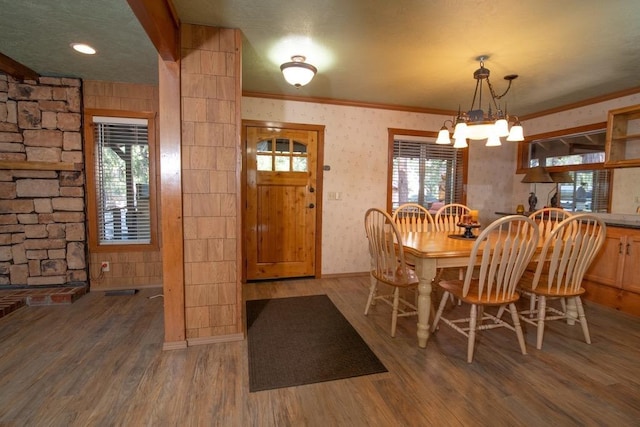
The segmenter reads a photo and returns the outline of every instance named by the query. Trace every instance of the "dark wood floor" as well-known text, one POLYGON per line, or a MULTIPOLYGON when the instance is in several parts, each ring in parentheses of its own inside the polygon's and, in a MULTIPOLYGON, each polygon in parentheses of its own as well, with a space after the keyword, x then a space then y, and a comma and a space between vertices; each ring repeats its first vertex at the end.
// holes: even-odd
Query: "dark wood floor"
POLYGON ((466 364, 466 340, 445 326, 430 339, 426 349, 417 348, 415 318, 400 319, 396 338, 389 337, 390 307, 379 304, 367 318, 362 314, 367 294, 367 277, 292 281, 246 285, 246 299, 272 298, 326 293, 389 369, 387 373, 270 391, 248 393, 247 342, 242 341, 163 352, 162 298, 149 298, 159 291, 146 289, 133 296, 106 296, 102 293, 90 293, 70 306, 26 307, 0 319, 0 426, 88 426, 92 425, 161 426, 456 426, 479 425, 506 426, 640 426, 640 319, 587 303, 593 345, 585 344, 579 327, 556 322, 548 329, 542 351, 535 350, 535 330, 525 330, 529 355, 521 356, 516 340, 507 329, 484 332, 479 338, 473 364, 466 364))

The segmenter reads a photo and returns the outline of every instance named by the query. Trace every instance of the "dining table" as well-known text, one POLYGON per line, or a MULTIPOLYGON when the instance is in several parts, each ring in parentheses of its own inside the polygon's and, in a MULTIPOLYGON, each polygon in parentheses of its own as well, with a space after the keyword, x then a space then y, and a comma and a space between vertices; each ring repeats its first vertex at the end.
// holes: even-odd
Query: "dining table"
MULTIPOLYGON (((419 281, 418 286, 418 298, 417 309, 418 313, 417 334, 419 347, 424 348, 429 338, 432 303, 433 281, 436 277, 439 268, 468 267, 473 246, 476 240, 475 236, 479 235, 481 230, 475 229, 473 238, 465 238, 466 232, 458 233, 448 231, 400 232, 406 261, 415 266, 415 271, 419 281)), ((538 248, 530 261, 538 261, 544 240, 540 238, 538 242, 538 248)), ((573 303, 568 303, 567 311, 577 319, 577 309, 573 303)), ((574 325, 574 321, 567 320, 568 325, 574 325)), ((481 247, 477 257, 482 255, 481 247)))
POLYGON ((430 332, 430 314, 432 307, 432 283, 439 268, 467 267, 475 238, 464 238, 449 231, 426 231, 424 232, 401 232, 406 261, 415 266, 415 272, 419 279, 418 290, 418 313, 417 334, 419 347, 426 347, 430 332))

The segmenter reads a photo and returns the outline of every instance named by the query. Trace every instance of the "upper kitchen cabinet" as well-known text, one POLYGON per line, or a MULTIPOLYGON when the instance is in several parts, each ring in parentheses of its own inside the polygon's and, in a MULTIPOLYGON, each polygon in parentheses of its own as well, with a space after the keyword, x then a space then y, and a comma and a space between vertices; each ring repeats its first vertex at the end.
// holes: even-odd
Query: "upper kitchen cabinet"
POLYGON ((637 105, 608 111, 608 117, 605 150, 605 167, 635 167, 640 166, 640 105, 637 105))

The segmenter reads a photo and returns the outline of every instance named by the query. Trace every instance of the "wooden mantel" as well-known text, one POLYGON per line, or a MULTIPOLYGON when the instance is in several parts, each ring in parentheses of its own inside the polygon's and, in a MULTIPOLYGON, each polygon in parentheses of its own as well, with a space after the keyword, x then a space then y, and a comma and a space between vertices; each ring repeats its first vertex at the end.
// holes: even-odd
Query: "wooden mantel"
POLYGON ((65 171, 75 171, 82 170, 83 166, 81 163, 61 162, 28 161, 0 161, 0 170, 42 170, 65 171))

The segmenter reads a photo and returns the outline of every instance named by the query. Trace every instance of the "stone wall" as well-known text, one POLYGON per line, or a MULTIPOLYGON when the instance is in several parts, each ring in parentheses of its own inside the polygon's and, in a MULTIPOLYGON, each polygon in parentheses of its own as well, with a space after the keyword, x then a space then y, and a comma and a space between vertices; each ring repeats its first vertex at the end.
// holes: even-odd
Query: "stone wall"
POLYGON ((0 287, 22 288, 28 286, 87 285, 84 172, 83 168, 81 99, 82 85, 80 79, 42 77, 37 81, 19 81, 0 73, 0 287))

